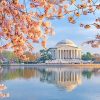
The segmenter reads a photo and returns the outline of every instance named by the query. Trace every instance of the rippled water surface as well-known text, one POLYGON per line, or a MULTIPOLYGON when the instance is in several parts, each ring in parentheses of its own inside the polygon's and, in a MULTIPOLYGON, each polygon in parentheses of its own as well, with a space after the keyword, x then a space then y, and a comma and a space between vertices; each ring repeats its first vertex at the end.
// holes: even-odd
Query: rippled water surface
POLYGON ((21 67, 17 68, 13 67, 8 68, 0 69, 0 84, 3 84, 7 86, 7 89, 5 90, 0 91, 2 93, 9 93, 10 95, 10 97, 6 98, 0 98, 0 99, 5 100, 100 100, 100 69, 78 69, 66 67, 54 67, 40 68, 21 67))

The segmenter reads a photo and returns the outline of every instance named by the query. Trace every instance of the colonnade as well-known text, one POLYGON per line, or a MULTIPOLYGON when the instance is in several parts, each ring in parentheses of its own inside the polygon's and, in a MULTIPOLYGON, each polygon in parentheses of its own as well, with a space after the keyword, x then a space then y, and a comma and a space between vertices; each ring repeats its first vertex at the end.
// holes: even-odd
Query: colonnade
POLYGON ((57 59, 81 59, 81 50, 56 50, 55 55, 57 59))
POLYGON ((58 80, 56 81, 61 82, 67 82, 65 81, 69 82, 67 81, 73 82, 77 82, 81 80, 81 73, 79 72, 73 72, 69 71, 71 72, 67 71, 69 72, 66 71, 57 73, 58 75, 57 74, 58 78, 56 77, 55 80, 57 78, 58 80))
POLYGON ((58 69, 54 68, 56 69, 47 68, 46 70, 49 72, 52 72, 51 77, 52 78, 48 77, 50 78, 52 82, 57 83, 71 82, 73 83, 77 82, 75 83, 81 83, 82 79, 82 71, 80 70, 73 70, 67 69, 66 71, 66 68, 56 68, 58 69))

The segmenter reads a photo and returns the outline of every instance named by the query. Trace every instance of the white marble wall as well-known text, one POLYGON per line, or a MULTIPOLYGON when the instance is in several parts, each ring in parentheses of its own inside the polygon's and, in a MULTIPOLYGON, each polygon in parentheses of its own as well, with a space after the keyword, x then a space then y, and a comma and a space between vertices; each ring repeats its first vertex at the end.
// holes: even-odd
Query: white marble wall
POLYGON ((53 58, 56 59, 81 59, 81 50, 79 49, 67 49, 69 50, 61 49, 55 49, 54 51, 53 49, 51 53, 53 58))

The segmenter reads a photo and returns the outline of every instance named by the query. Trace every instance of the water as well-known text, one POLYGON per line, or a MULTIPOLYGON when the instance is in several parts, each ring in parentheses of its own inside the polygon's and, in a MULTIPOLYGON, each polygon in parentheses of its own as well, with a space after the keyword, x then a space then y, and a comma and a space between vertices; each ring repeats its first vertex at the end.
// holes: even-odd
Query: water
POLYGON ((56 67, 38 68, 18 67, 20 68, 9 67, 11 68, 5 68, 0 70, 0 83, 5 84, 7 87, 7 89, 2 91, 2 93, 9 93, 10 95, 10 97, 6 98, 0 98, 2 100, 100 100, 100 69, 79 69, 64 67, 56 67))

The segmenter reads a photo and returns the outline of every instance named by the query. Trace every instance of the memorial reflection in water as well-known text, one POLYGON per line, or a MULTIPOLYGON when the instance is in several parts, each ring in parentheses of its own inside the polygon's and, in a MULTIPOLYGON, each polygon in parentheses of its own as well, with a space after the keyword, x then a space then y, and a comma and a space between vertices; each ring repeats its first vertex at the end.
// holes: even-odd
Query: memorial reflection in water
POLYGON ((100 100, 100 89, 98 88, 100 84, 100 69, 85 69, 79 68, 77 69, 70 67, 71 68, 59 66, 54 67, 39 67, 33 68, 29 66, 30 67, 24 67, 20 66, 19 69, 17 65, 16 69, 13 65, 13 67, 5 68, 0 70, 0 85, 1 83, 0 92, 0 99, 3 98, 6 100, 28 100, 33 100, 31 99, 38 100, 45 100, 46 97, 46 100, 75 100, 75 98, 78 98, 79 100, 100 100), (87 79, 91 79, 90 81, 87 79), (93 96, 91 97, 91 94, 93 96), (8 97, 10 98, 7 98, 8 97), (88 98, 89 96, 89 99, 88 98), (37 99, 34 99, 35 98, 37 99))
POLYGON ((23 69, 21 68, 17 69, 19 68, 15 69, 15 68, 4 69, 2 74, 0 75, 0 79, 3 80, 15 79, 20 78, 28 79, 37 77, 38 79, 39 77, 40 81, 44 82, 48 82, 54 84, 55 84, 59 87, 61 87, 67 89, 67 91, 71 91, 75 88, 82 83, 82 70, 80 69, 64 68, 54 68, 50 67, 48 68, 23 68, 23 69))
POLYGON ((40 75, 40 80, 42 81, 46 81, 50 83, 56 84, 57 86, 62 87, 66 89, 68 90, 66 91, 71 91, 76 87, 82 83, 82 71, 79 69, 76 70, 74 69, 58 68, 47 68, 44 70, 45 69, 40 69, 40 70, 38 74, 40 75))

